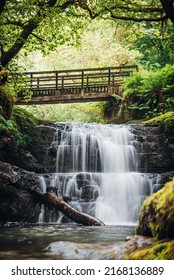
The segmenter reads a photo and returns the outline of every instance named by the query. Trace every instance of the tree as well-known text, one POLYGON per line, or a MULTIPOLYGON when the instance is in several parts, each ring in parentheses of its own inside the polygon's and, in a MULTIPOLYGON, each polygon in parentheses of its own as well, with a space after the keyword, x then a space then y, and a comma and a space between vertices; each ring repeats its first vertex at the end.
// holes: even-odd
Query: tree
POLYGON ((78 8, 75 0, 64 1, 52 0, 0 0, 0 63, 4 67, 15 57, 24 46, 31 50, 31 48, 44 48, 47 44, 47 48, 52 48, 58 44, 62 44, 65 40, 70 41, 74 35, 78 32, 78 17, 76 23, 77 24, 76 29, 68 17, 73 13, 75 8, 78 8), (69 8, 72 8, 70 12, 69 8))
POLYGON ((142 1, 132 0, 127 0, 123 1, 119 0, 94 0, 96 1, 88 0, 0 0, 0 63, 4 68, 18 54, 21 49, 25 47, 28 50, 41 48, 43 51, 46 48, 50 50, 55 48, 58 44, 62 44, 66 41, 72 42, 73 39, 79 35, 79 30, 87 16, 87 15, 92 19, 99 17, 108 18, 116 20, 133 21, 137 22, 144 21, 155 21, 160 22, 168 20, 174 23, 174 0, 163 0, 159 1, 146 0, 142 1))

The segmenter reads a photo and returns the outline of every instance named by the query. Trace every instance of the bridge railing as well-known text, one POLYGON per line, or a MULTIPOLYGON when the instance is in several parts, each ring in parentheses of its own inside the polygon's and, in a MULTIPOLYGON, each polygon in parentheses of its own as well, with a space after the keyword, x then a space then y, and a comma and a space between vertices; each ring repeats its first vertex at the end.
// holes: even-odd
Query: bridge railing
POLYGON ((33 92, 33 96, 48 95, 64 94, 75 93, 73 94, 84 92, 95 91, 106 91, 106 89, 117 87, 123 83, 124 77, 130 76, 133 72, 138 70, 138 65, 132 65, 130 66, 121 66, 102 68, 77 69, 70 70, 50 71, 28 72, 25 73, 25 89, 29 89, 33 92))

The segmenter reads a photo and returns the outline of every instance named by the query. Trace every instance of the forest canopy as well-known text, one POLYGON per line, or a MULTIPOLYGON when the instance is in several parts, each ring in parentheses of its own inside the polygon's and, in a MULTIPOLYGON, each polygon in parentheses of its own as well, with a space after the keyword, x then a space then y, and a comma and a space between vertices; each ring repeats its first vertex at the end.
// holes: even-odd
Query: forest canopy
POLYGON ((93 1, 87 0, 11 0, 0 0, 0 66, 5 67, 17 56, 21 49, 25 49, 25 51, 30 51, 36 49, 46 50, 50 51, 55 49, 59 45, 66 43, 72 44, 80 39, 81 30, 85 28, 88 20, 98 18, 136 22, 157 23, 163 26, 169 21, 169 25, 174 22, 174 0, 169 0, 153 1, 149 0, 141 1, 132 0, 124 1, 116 0, 112 1, 108 0, 97 0, 93 1))

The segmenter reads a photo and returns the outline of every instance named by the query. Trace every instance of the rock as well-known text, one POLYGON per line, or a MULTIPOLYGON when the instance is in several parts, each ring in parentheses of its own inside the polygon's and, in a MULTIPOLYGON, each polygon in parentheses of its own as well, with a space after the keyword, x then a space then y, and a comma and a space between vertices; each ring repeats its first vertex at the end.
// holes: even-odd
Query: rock
POLYGON ((138 153, 139 164, 138 165, 140 172, 153 173, 162 173, 166 172, 171 171, 173 170, 174 162, 174 149, 173 145, 171 145, 167 146, 164 142, 163 140, 164 136, 160 131, 159 127, 155 126, 133 125, 130 126, 133 132, 136 136, 136 139, 139 141, 136 146, 138 153))
POLYGON ((38 176, 31 172, 28 172, 18 167, 0 161, 0 221, 4 223, 5 222, 14 221, 14 222, 18 221, 29 222, 37 222, 38 216, 40 211, 40 207, 37 201, 30 193, 31 186, 38 186, 39 188, 39 183, 38 176))
POLYGON ((127 252, 127 251, 132 252, 138 249, 142 249, 146 246, 150 247, 152 243, 152 239, 150 238, 139 236, 133 236, 135 237, 130 237, 130 239, 126 242, 121 242, 118 244, 106 246, 104 246, 93 244, 78 243, 65 241, 54 242, 52 243, 46 248, 48 252, 55 256, 59 256, 59 258, 67 259, 82 260, 120 260, 126 258, 127 252))
POLYGON ((144 201, 140 214, 137 229, 136 231, 138 235, 151 236, 159 239, 168 238, 174 238, 174 177, 173 180, 165 184, 165 185, 162 189, 155 193, 144 201))
POLYGON ((34 136, 34 144, 30 149, 31 154, 32 154, 39 164, 43 166, 44 170, 42 170, 46 173, 48 172, 55 172, 56 161, 55 152, 53 153, 52 149, 51 144, 53 140, 56 129, 52 126, 47 126, 39 125, 41 126, 37 126, 33 132, 34 136))
POLYGON ((15 160, 15 164, 20 167, 28 171, 32 171, 35 172, 40 173, 44 172, 44 168, 43 164, 39 163, 37 159, 31 154, 32 153, 26 150, 20 150, 19 149, 18 154, 15 160))

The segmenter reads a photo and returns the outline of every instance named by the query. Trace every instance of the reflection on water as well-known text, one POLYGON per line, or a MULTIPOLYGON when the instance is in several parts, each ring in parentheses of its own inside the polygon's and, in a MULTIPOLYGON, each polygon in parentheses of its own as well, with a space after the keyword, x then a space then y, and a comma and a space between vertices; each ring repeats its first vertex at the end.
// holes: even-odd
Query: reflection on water
POLYGON ((101 258, 100 252, 111 246, 121 243, 128 236, 134 235, 134 226, 132 225, 94 227, 89 227, 70 224, 62 225, 64 224, 39 224, 37 225, 29 225, 21 226, 23 225, 4 227, 0 227, 0 259, 89 259, 87 258, 96 259, 101 258), (77 252, 81 252, 78 255, 77 252))

